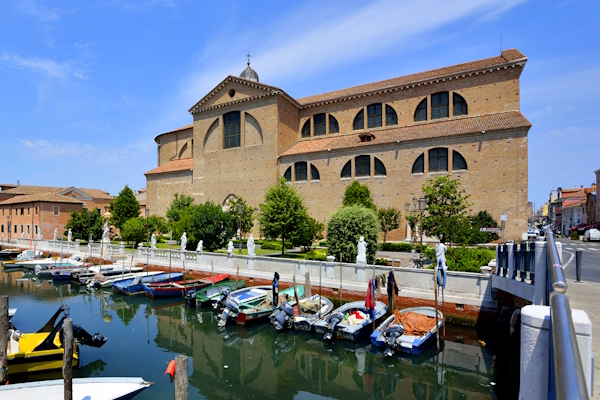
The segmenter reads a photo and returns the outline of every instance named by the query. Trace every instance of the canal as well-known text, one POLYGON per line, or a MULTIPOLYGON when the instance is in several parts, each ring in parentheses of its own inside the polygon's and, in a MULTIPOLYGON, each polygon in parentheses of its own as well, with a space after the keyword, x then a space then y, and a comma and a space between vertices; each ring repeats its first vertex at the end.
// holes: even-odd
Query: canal
MULTIPOLYGON (((98 332, 109 339, 101 349, 80 346, 80 367, 74 370, 74 377, 137 376, 156 383, 135 399, 167 399, 173 397, 173 386, 164 374, 168 362, 180 353, 189 356, 189 399, 196 399, 420 399, 502 399, 515 397, 515 381, 511 378, 508 346, 498 346, 501 330, 493 326, 473 328, 448 325, 446 329, 447 338, 442 352, 436 357, 435 345, 416 358, 403 355, 386 358, 371 348, 368 338, 355 343, 337 341, 327 344, 318 335, 295 332, 277 333, 268 323, 246 327, 229 325, 223 329, 218 328, 211 310, 191 308, 179 300, 154 300, 142 296, 128 297, 101 290, 91 291, 69 284, 57 285, 26 276, 20 271, 2 273, 0 277, 0 294, 9 296, 9 306, 19 309, 12 321, 21 332, 37 331, 62 304, 68 304, 73 324, 79 324, 90 333, 98 332)), ((9 376, 11 383, 62 378, 60 370, 55 372, 9 376)))

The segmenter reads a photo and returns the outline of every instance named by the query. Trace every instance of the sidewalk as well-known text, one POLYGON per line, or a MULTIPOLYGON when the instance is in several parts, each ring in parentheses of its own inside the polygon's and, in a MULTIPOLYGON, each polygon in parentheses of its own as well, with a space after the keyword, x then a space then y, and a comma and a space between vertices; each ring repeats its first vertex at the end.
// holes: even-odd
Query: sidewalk
POLYGON ((573 280, 568 280, 567 284, 568 286, 567 292, 569 299, 571 309, 580 309, 585 311, 592 322, 593 329, 592 340, 593 353, 595 358, 594 363, 594 381, 593 390, 594 394, 593 399, 600 399, 600 309, 598 306, 598 297, 600 294, 600 285, 586 282, 576 282, 573 280))

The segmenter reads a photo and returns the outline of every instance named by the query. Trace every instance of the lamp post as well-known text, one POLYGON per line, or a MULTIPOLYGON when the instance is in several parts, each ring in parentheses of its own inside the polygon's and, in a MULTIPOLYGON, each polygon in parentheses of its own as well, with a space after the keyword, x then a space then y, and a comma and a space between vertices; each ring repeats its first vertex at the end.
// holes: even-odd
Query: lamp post
POLYGON ((149 234, 149 216, 150 212, 149 208, 146 208, 145 210, 145 214, 147 222, 147 240, 146 244, 147 260, 146 267, 147 273, 148 275, 149 256, 150 251, 149 234))
POLYGON ((423 237, 423 216, 427 206, 426 199, 424 198, 419 198, 418 201, 418 211, 420 215, 420 227, 421 225, 420 234, 420 267, 422 270, 423 266, 423 251, 422 247, 423 237))
POLYGON ((239 255, 243 254, 242 253, 242 217, 244 209, 242 204, 238 203, 237 207, 237 211, 239 216, 239 232, 240 230, 239 239, 239 255))

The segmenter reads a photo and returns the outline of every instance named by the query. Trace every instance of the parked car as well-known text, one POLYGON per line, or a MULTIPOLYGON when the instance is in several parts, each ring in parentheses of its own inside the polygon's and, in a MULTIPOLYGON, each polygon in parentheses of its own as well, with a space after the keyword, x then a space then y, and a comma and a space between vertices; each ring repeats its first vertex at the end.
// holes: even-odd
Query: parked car
POLYGON ((583 237, 583 241, 600 241, 600 230, 599 230, 595 228, 591 228, 591 229, 586 230, 583 237))

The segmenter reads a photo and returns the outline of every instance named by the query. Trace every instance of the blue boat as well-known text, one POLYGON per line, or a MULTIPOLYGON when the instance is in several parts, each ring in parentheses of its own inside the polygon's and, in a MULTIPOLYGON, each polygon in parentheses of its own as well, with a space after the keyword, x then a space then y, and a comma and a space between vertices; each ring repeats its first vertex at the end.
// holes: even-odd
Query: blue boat
POLYGON ((435 341, 436 331, 443 325, 443 314, 438 310, 438 322, 436 328, 435 319, 435 308, 429 307, 415 307, 406 309, 399 311, 400 315, 411 313, 420 314, 428 317, 432 319, 433 327, 423 334, 410 334, 405 332, 404 326, 400 323, 394 321, 395 317, 393 314, 389 317, 374 330, 370 337, 372 345, 381 349, 386 356, 391 356, 397 351, 415 355, 420 353, 431 343, 435 341))
MULTIPOLYGON (((60 283, 64 282, 66 283, 70 283, 71 281, 71 275, 73 271, 54 271, 53 270, 52 275, 53 282, 60 283)), ((75 271, 79 271, 81 270, 77 270, 75 271)))
POLYGON ((342 305, 325 318, 321 319, 314 324, 316 333, 321 334, 326 341, 335 338, 354 341, 373 330, 373 322, 381 319, 387 311, 387 307, 382 301, 376 301, 374 305, 373 318, 371 312, 365 305, 365 301, 354 301, 342 305))
POLYGON ((143 284, 148 283, 159 283, 171 281, 177 281, 183 279, 183 273, 159 273, 161 274, 147 275, 143 275, 121 280, 115 280, 112 284, 113 291, 121 294, 132 295, 143 294, 145 293, 143 284))

